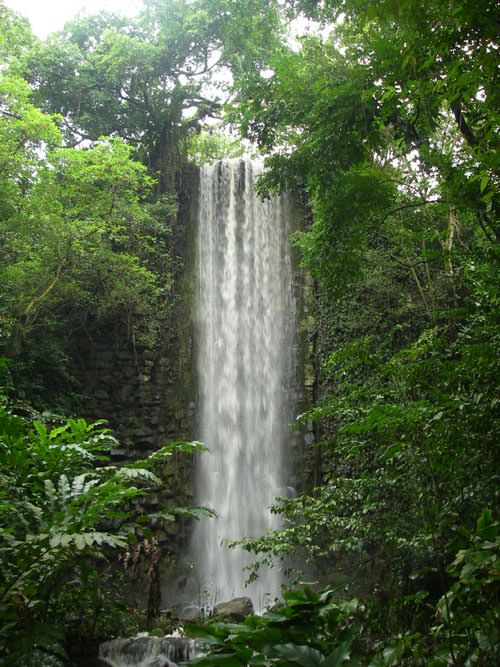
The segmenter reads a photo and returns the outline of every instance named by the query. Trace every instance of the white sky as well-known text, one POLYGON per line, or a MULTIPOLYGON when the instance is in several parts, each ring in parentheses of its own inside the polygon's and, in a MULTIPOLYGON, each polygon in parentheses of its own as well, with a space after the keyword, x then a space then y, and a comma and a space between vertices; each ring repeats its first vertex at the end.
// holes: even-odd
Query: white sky
POLYGON ((88 14, 94 14, 102 10, 109 10, 133 16, 141 5, 140 0, 4 0, 5 4, 28 19, 35 35, 43 39, 50 33, 62 29, 65 23, 71 19, 82 9, 88 14))
MULTIPOLYGON (((6 5, 29 20, 32 29, 35 35, 42 39, 46 38, 48 34, 62 29, 64 24, 76 16, 81 10, 85 13, 91 15, 103 10, 112 11, 130 16, 136 15, 142 6, 141 0, 3 0, 6 5)), ((311 28, 315 24, 305 21, 302 17, 294 20, 291 34, 302 34, 307 31, 307 25, 311 28)), ((313 31, 318 32, 318 26, 314 26, 313 31)), ((324 36, 330 31, 328 29, 324 36)))

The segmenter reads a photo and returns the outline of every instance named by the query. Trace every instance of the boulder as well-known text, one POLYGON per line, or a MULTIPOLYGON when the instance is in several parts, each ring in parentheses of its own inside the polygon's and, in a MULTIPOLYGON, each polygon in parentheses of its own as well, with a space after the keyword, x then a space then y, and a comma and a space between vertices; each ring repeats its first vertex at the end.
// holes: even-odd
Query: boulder
POLYGON ((235 621, 242 621, 246 617, 254 613, 253 605, 251 599, 248 597, 239 597, 229 601, 220 603, 216 605, 213 611, 213 616, 218 618, 229 617, 235 621))

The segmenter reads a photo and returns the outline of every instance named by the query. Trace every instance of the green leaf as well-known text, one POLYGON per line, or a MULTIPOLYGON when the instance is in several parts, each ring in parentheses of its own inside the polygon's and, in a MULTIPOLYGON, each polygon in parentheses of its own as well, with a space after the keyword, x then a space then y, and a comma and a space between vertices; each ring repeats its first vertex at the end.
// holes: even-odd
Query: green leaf
POLYGON ((51 548, 55 548, 61 544, 61 535, 59 534, 55 534, 50 537, 49 542, 51 548))
POLYGON ((383 652, 384 664, 387 666, 391 666, 397 664, 399 658, 403 655, 405 648, 403 641, 399 641, 391 646, 386 648, 383 652))
POLYGON ((39 436, 41 441, 45 443, 47 436, 47 430, 46 426, 42 423, 35 420, 33 423, 33 425, 39 436))
POLYGON ((153 483, 157 485, 161 485, 161 480, 153 473, 149 470, 142 468, 123 467, 118 469, 117 474, 126 478, 131 479, 138 480, 142 479, 153 483))
POLYGON ((85 480, 87 476, 87 473, 83 473, 73 479, 71 491, 71 496, 75 499, 80 495, 84 487, 85 480))
POLYGON ((303 667, 316 667, 324 663, 324 657, 319 650, 303 645, 298 645, 291 643, 281 644, 274 647, 274 652, 286 659, 292 664, 300 665, 303 667))
POLYGON ((91 532, 91 536, 93 543, 100 545, 105 544, 114 548, 125 548, 127 545, 127 541, 125 537, 118 535, 114 535, 109 533, 95 532, 91 532))
POLYGON ((36 506, 29 502, 24 502, 24 506, 31 511, 37 521, 40 522, 42 521, 42 512, 41 508, 36 506))
POLYGON ((325 667, 338 667, 347 660, 348 660, 350 655, 351 651, 350 645, 352 640, 348 639, 343 642, 331 653, 326 658, 324 663, 325 667))
POLYGON ((355 598, 351 598, 353 599, 345 600, 340 600, 338 604, 339 608, 343 611, 349 614, 353 613, 357 608, 359 603, 357 599, 355 598))
POLYGON ((198 519, 202 516, 213 518, 217 518, 218 516, 217 512, 211 508, 200 506, 194 506, 192 507, 176 507, 171 509, 170 511, 178 515, 198 519))
POLYGON ((64 474, 59 477, 58 484, 59 492, 62 506, 66 505, 69 498, 70 492, 70 487, 69 482, 67 476, 64 474))
POLYGON ((114 548, 124 548, 127 546, 127 542, 126 538, 122 537, 123 536, 112 535, 108 533, 104 533, 102 536, 102 541, 110 546, 114 548))
POLYGON ((65 547, 69 545, 73 540, 73 536, 70 534, 65 533, 67 534, 62 534, 60 537, 60 543, 62 547, 65 547))
POLYGON ((476 524, 477 530, 477 534, 484 539, 490 540, 494 540, 498 533, 499 529, 498 524, 493 520, 493 516, 491 510, 487 508, 485 508, 480 516, 477 520, 476 524))

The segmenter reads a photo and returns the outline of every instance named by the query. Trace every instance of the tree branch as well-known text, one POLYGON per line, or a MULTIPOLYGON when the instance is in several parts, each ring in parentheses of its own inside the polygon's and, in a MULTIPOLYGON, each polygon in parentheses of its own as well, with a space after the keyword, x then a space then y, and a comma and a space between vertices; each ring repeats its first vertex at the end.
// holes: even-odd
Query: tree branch
POLYGON ((469 126, 465 118, 463 113, 461 104, 459 100, 455 100, 449 105, 454 115, 456 123, 462 135, 470 146, 473 148, 478 145, 478 140, 469 126))

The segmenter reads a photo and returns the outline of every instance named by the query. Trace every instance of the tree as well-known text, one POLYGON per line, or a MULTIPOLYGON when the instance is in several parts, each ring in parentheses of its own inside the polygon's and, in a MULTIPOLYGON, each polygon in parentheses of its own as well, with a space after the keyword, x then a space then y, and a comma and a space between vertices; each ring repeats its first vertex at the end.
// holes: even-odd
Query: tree
POLYGON ((28 374, 33 380, 32 389, 45 387, 46 361, 60 370, 58 384, 71 391, 71 341, 84 330, 92 337, 93 328, 111 320, 124 322, 136 341, 153 343, 159 320, 165 321, 172 305, 173 276, 178 267, 174 225, 183 164, 191 158, 188 146, 196 145, 202 119, 218 111, 224 85, 209 78, 235 55, 247 38, 251 58, 253 46, 246 33, 253 25, 273 35, 274 23, 265 21, 273 14, 265 3, 218 3, 170 0, 146 3, 143 11, 133 20, 105 13, 77 19, 47 42, 28 41, 19 33, 18 48, 11 53, 7 76, 20 82, 31 111, 43 123, 52 122, 57 138, 48 141, 36 127, 29 145, 24 140, 25 117, 19 119, 17 140, 6 118, 5 133, 10 137, 4 148, 12 167, 8 182, 10 188, 19 168, 30 173, 23 192, 15 190, 9 200, 18 212, 6 211, 3 224, 6 252, 2 268, 8 291, 4 296, 4 352, 15 356, 20 367, 16 385, 20 392, 28 374), (30 163, 14 141, 31 150, 30 163), (253 17, 248 13, 258 6, 260 11, 253 17), (22 82, 25 75, 31 91, 22 82))
POLYGON ((13 57, 18 57, 25 51, 30 48, 35 39, 32 33, 28 22, 26 19, 16 16, 14 12, 7 7, 2 1, 0 4, 0 23, 1 27, 0 36, 0 58, 3 60, 13 57))
POLYGON ((95 141, 102 135, 118 135, 137 148, 137 156, 159 180, 159 192, 173 192, 182 154, 182 141, 191 133, 197 131, 205 118, 220 114, 228 83, 227 65, 243 60, 258 67, 264 53, 276 46, 277 20, 276 4, 253 0, 242 3, 228 0, 222 3, 209 0, 148 0, 143 11, 132 20, 105 13, 72 21, 47 44, 39 44, 22 60, 21 71, 34 87, 37 103, 46 111, 60 113, 64 119, 66 139, 72 146, 85 140, 95 141), (263 41, 257 50, 255 45, 260 37, 263 41))
MULTIPOLYGON (((4 353, 29 361, 31 352, 41 361, 44 356, 54 362, 53 377, 59 372, 68 377, 67 341, 71 333, 113 317, 123 319, 129 327, 136 326, 138 339, 149 336, 149 317, 160 308, 167 309, 174 258, 169 234, 159 217, 176 214, 176 201, 166 196, 154 206, 142 204, 153 186, 145 167, 132 158, 132 148, 119 139, 102 139, 89 149, 60 148, 59 116, 45 114, 32 104, 27 82, 4 71, 0 83, 0 132, 2 146, 0 152, 0 236, 2 240, 2 253, 0 257, 1 343, 4 353)), ((32 366, 31 373, 33 382, 38 372, 32 366)))

